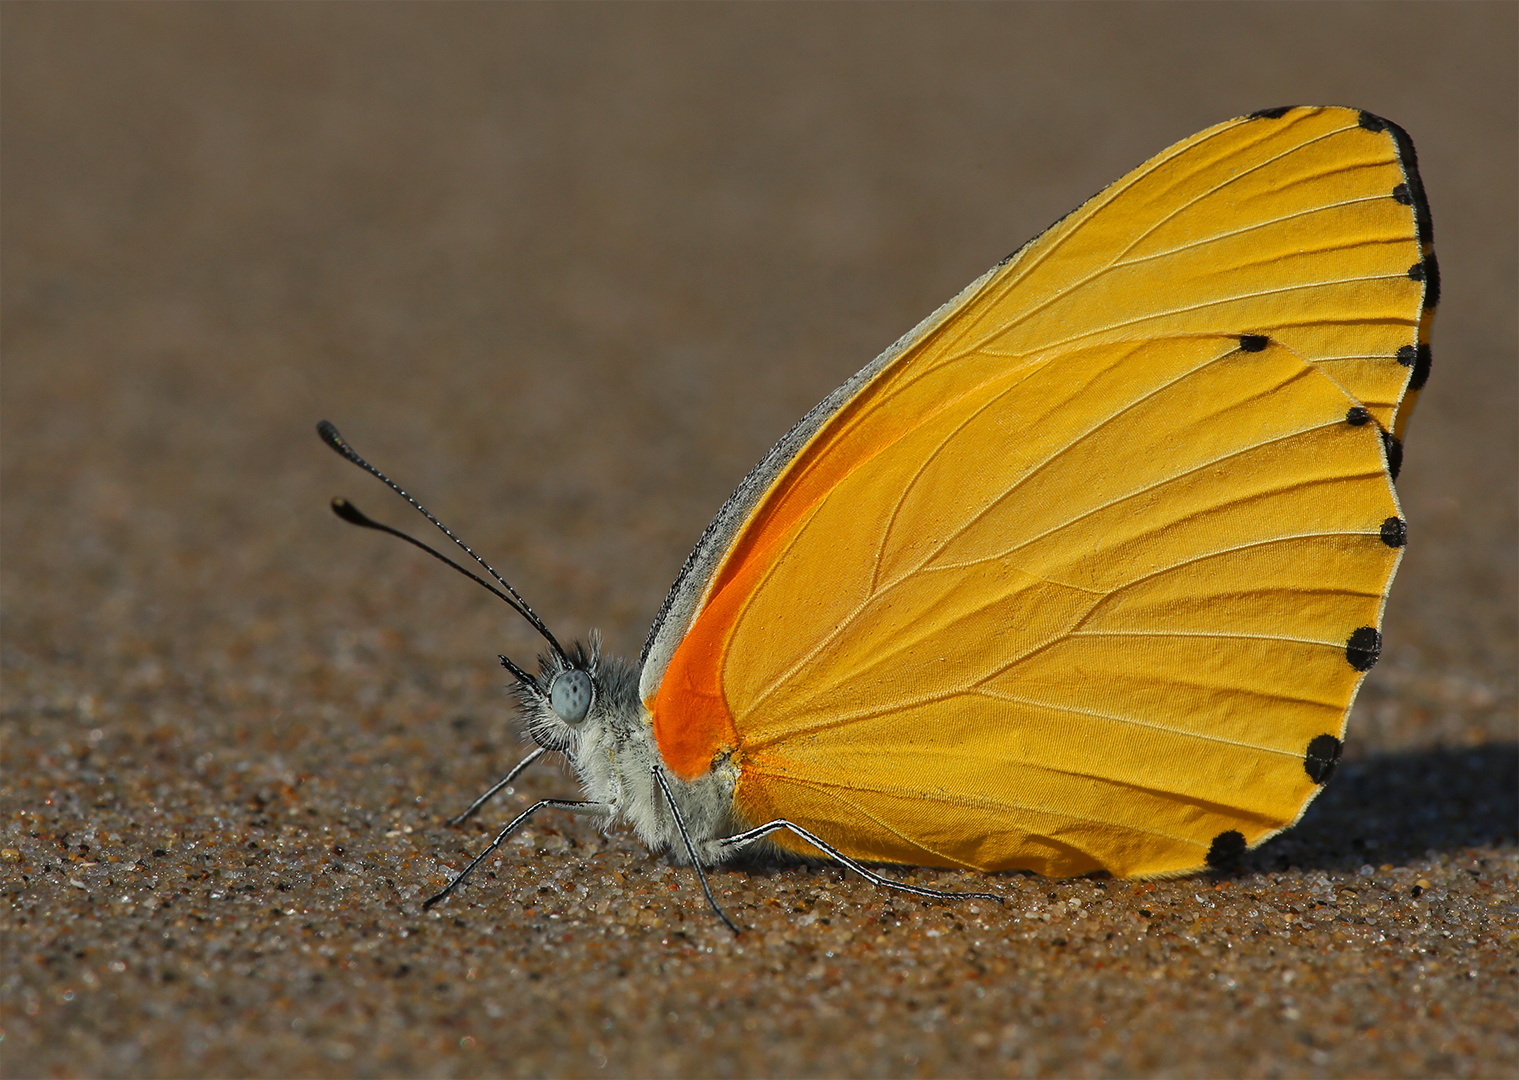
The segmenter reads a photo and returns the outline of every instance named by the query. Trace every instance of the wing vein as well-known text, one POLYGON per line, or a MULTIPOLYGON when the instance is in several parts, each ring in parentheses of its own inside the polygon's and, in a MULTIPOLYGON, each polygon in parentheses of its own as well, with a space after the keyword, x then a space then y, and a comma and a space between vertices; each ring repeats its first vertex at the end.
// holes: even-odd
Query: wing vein
POLYGON ((1066 637, 1134 637, 1157 638, 1197 638, 1223 640, 1251 640, 1288 642, 1327 647, 1336 650, 1343 650, 1346 643, 1279 634, 1212 631, 1103 629, 1099 630, 1072 630, 1067 633, 1066 637))
MULTIPOLYGON (((1322 288, 1328 285, 1348 285, 1364 282, 1406 280, 1406 273, 1387 273, 1298 283, 1277 288, 1237 293, 1189 306, 1168 308, 1143 314, 1046 344, 1042 348, 1048 352, 1063 351, 1078 343, 1130 328, 1148 321, 1237 303, 1246 300, 1254 300, 1296 292, 1322 288)), ((1343 323, 1347 325, 1392 324, 1417 325, 1417 319, 1396 318, 1370 319, 1359 317, 1341 320, 1325 318, 1313 321, 1318 325, 1343 323)), ((1241 327, 1240 331, 1264 329, 1262 327, 1241 327)), ((1278 326, 1295 326, 1304 324, 1284 323, 1278 326)), ((985 352, 991 355, 999 355, 989 348, 985 352)))
MULTIPOLYGON (((1220 232, 1168 249, 1143 256, 1115 261, 1109 268, 1131 267, 1247 234, 1254 231, 1326 211, 1356 204, 1381 201, 1387 197, 1383 195, 1369 195, 1307 208, 1237 229, 1220 232)), ((1329 247, 1314 249, 1315 254, 1338 250, 1349 250, 1369 243, 1398 242, 1409 239, 1405 236, 1396 238, 1371 240, 1362 238, 1355 242, 1329 247)))

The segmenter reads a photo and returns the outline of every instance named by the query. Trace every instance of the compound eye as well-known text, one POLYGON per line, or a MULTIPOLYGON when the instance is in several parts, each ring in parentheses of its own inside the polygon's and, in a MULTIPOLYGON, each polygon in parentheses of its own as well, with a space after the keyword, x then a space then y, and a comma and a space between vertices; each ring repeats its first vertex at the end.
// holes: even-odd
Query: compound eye
POLYGON ((592 698, 592 680, 586 672, 577 669, 561 672, 552 682, 549 694, 549 702, 554 713, 567 724, 578 725, 586 718, 592 698))

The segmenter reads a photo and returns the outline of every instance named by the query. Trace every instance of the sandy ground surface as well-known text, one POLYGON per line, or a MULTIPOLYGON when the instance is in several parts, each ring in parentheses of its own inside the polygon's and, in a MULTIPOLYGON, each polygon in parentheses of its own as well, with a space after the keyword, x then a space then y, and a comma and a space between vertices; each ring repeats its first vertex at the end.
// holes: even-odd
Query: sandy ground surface
POLYGON ((541 7, 7 5, 3 13, 3 777, 0 782, 4 1075, 816 1075, 1513 1076, 1519 921, 1515 746, 1516 7, 1500 4, 1347 6, 541 7), (440 824, 521 753, 495 652, 531 657, 533 637, 494 601, 401 545, 341 525, 325 507, 335 493, 402 524, 405 509, 317 443, 311 426, 325 415, 501 565, 565 637, 599 625, 613 650, 632 654, 691 543, 733 484, 804 409, 996 259, 1151 153, 1221 118, 1294 101, 1356 104, 1402 122, 1420 148, 1445 279, 1432 378, 1411 430, 1401 485, 1412 541, 1385 620, 1386 649, 1356 708, 1344 769, 1298 829, 1250 856, 1242 872, 1157 884, 911 871, 917 882, 994 888, 1009 902, 951 907, 886 895, 833 869, 728 870, 713 883, 747 933, 735 940, 706 913, 691 879, 623 835, 544 819, 447 906, 419 910, 513 805, 572 787, 549 768, 467 828, 440 824))

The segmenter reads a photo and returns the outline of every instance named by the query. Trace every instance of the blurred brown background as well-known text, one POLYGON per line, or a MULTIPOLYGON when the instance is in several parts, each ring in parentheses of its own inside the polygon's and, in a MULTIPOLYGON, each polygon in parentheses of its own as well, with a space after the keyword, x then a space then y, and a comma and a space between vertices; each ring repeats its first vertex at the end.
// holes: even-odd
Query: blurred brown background
MULTIPOLYGON (((1309 5, 4 5, 0 56, 3 541, 3 1043, 4 1075, 1511 1075, 1516 1065, 1515 608, 1516 494, 1516 6, 1410 3, 1309 5), (1386 649, 1352 716, 1347 766, 1297 831, 1254 854, 1241 874, 1150 885, 995 875, 1005 908, 921 906, 826 870, 722 871, 713 880, 748 933, 735 942, 704 911, 691 881, 627 838, 546 819, 435 914, 418 908, 516 803, 571 787, 546 769, 469 828, 440 825, 520 753, 494 652, 529 658, 537 646, 509 611, 403 546, 343 526, 325 508, 334 493, 407 527, 406 509, 318 444, 311 426, 325 416, 503 569, 563 637, 600 626, 612 651, 633 654, 690 545, 736 481, 803 411, 988 265, 1157 150, 1223 118, 1289 102, 1355 104, 1400 122, 1418 144, 1445 281, 1431 381, 1412 425, 1401 486, 1412 539, 1385 621, 1386 649)), ((975 877, 923 872, 918 880, 965 888, 975 877)))

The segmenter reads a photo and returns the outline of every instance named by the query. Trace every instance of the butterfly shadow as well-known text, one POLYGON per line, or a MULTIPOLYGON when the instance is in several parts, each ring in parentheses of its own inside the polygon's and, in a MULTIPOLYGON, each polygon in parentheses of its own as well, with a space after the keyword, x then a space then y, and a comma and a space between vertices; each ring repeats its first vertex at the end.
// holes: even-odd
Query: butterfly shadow
POLYGON ((1363 865, 1401 864, 1436 854, 1476 847, 1513 846, 1519 839, 1519 743, 1499 742, 1466 748, 1432 748, 1370 755, 1342 761, 1325 789, 1295 828, 1246 856, 1239 868, 1246 871, 1278 871, 1292 868, 1351 872, 1363 865))

